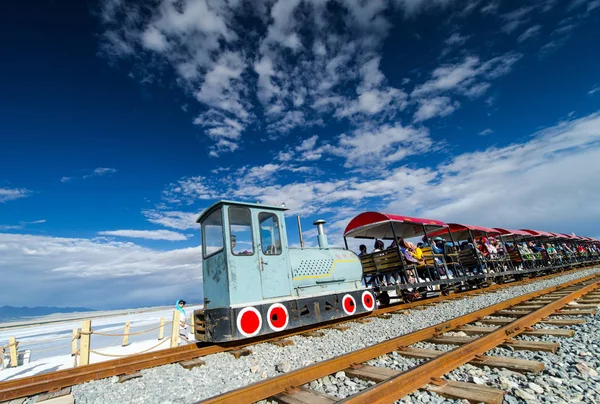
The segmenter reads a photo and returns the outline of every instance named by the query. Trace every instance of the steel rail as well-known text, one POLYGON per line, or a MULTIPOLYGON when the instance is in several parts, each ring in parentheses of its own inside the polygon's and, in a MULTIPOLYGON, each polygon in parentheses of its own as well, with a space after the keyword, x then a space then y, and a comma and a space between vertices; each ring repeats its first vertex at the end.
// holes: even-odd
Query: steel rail
POLYGON ((195 359, 200 357, 246 347, 259 343, 263 343, 288 337, 358 319, 421 306, 468 296, 475 294, 489 293, 501 289, 564 275, 578 270, 571 270, 528 279, 518 282, 505 283, 500 285, 496 284, 483 289, 476 289, 433 298, 424 299, 409 303, 391 305, 377 309, 372 312, 350 317, 346 317, 319 324, 312 325, 265 337, 257 337, 228 344, 218 345, 202 343, 190 344, 178 347, 160 350, 73 368, 60 370, 44 374, 20 378, 0 383, 0 402, 56 390, 89 381, 131 373, 141 370, 173 363, 195 359))
MULTIPOLYGON (((430 338, 475 321, 499 311, 531 299, 598 278, 598 274, 592 275, 507 300, 494 305, 442 323, 368 347, 296 370, 264 381, 255 383, 205 400, 200 402, 205 404, 220 403, 230 403, 234 404, 255 402, 266 399, 294 387, 303 385, 312 381, 348 368, 353 365, 367 361, 430 338)), ((566 303, 574 299, 568 295, 560 299, 566 303)), ((589 287, 597 288, 598 280, 589 287)), ((370 402, 368 398, 359 402, 370 402)))
POLYGON ((422 364, 367 389, 340 402, 345 404, 372 403, 391 403, 433 381, 433 378, 440 377, 453 370, 467 363, 476 357, 500 345, 504 342, 522 333, 530 327, 563 307, 568 303, 598 288, 600 281, 596 281, 573 292, 526 315, 495 331, 476 339, 472 342, 458 347, 422 364))

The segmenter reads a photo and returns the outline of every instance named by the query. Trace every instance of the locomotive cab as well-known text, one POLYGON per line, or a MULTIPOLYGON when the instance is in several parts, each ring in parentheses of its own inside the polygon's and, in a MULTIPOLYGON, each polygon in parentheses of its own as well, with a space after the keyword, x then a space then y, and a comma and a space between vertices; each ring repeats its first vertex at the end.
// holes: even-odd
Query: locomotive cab
POLYGON ((353 292, 352 302, 360 301, 364 288, 360 283, 360 264, 357 257, 351 252, 344 250, 345 256, 353 259, 343 261, 335 257, 339 254, 326 248, 306 249, 290 254, 285 226, 284 207, 226 201, 220 201, 207 209, 197 220, 201 228, 202 244, 204 308, 194 312, 196 340, 222 342, 276 332, 348 314, 342 307, 343 292, 353 292), (298 265, 304 272, 307 265, 328 265, 320 269, 323 273, 298 278, 298 265), (331 286, 327 281, 333 272, 337 277, 331 286), (345 279, 340 280, 339 271, 346 271, 345 279))
POLYGON ((289 262, 288 255, 283 253, 287 248, 287 242, 282 211, 286 208, 250 204, 230 203, 222 201, 207 210, 198 220, 201 226, 203 253, 203 272, 205 308, 224 307, 241 303, 259 301, 270 298, 290 296, 289 262))

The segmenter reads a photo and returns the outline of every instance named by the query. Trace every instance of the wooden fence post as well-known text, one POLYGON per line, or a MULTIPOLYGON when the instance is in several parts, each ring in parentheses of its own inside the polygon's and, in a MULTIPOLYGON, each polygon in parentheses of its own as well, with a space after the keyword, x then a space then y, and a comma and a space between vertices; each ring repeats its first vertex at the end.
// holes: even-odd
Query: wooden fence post
POLYGON ((174 310, 173 315, 172 327, 171 336, 171 348, 179 346, 178 345, 179 338, 180 318, 180 314, 178 310, 174 310))
POLYGON ((81 332, 80 353, 80 365, 85 365, 89 364, 90 354, 91 325, 91 320, 84 320, 82 324, 81 332))
POLYGON ((10 337, 9 340, 10 363, 10 367, 17 367, 18 365, 17 344, 16 338, 14 337, 10 337))
POLYGON ((190 325, 190 332, 191 334, 189 334, 185 337, 190 337, 190 335, 191 335, 194 340, 195 338, 195 319, 194 312, 192 311, 189 317, 190 325))
POLYGON ((125 327, 123 341, 122 346, 124 347, 128 345, 128 341, 130 326, 130 321, 126 322, 125 327))
POLYGON ((78 342, 79 336, 79 332, 77 328, 74 328, 72 334, 72 351, 71 355, 74 356, 78 355, 77 354, 78 342))
POLYGON ((162 340, 164 337, 164 324, 165 322, 164 317, 161 317, 160 322, 160 326, 159 331, 158 340, 162 340))

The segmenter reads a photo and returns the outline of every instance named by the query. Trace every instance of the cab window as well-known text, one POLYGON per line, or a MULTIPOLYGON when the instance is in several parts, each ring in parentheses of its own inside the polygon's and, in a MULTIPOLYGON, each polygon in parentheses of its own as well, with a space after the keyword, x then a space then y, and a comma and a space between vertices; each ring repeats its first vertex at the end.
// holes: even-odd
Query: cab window
POLYGON ((222 212, 221 207, 212 212, 202 223, 201 231, 202 233, 203 254, 204 258, 223 250, 223 233, 222 212))
POLYGON ((249 209, 244 207, 229 207, 229 216, 230 236, 231 250, 233 255, 250 256, 254 254, 254 249, 252 233, 252 226, 251 213, 249 209))
POLYGON ((261 239, 261 245, 262 253, 266 255, 279 255, 282 251, 279 226, 277 215, 263 212, 259 214, 260 231, 261 239))

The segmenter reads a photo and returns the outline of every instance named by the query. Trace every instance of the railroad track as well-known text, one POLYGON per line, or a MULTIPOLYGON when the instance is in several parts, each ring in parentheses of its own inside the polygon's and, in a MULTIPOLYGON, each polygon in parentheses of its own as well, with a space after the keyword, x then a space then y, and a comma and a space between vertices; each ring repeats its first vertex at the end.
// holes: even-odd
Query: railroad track
POLYGON ((516 335, 535 335, 571 336, 575 332, 564 329, 531 329, 536 324, 568 325, 586 322, 581 319, 551 319, 556 315, 564 316, 593 314, 600 302, 600 275, 592 276, 511 299, 455 319, 297 370, 208 399, 201 403, 249 403, 267 399, 285 403, 391 403, 410 393, 423 388, 451 398, 468 400, 472 402, 501 403, 505 391, 476 384, 446 380, 441 377, 466 363, 491 367, 502 367, 523 372, 538 372, 544 367, 540 362, 484 355, 488 351, 499 346, 510 346, 514 349, 544 350, 554 352, 559 348, 556 343, 515 340, 516 335), (372 381, 376 384, 344 399, 311 390, 306 385, 310 382, 342 371, 347 376, 372 381), (404 372, 365 364, 368 361, 393 352, 403 356, 428 360, 404 372), (413 344, 424 341, 440 344, 451 344, 460 346, 448 352, 434 350, 411 348, 413 344), (480 337, 451 337, 443 335, 453 330, 480 337), (477 322, 484 323, 485 327, 471 325, 477 322), (563 307, 576 300, 578 305, 563 307))
POLYGON ((514 282, 500 285, 496 284, 484 289, 478 289, 427 299, 405 304, 397 304, 379 308, 370 313, 348 318, 344 318, 279 334, 275 336, 259 337, 234 343, 217 345, 213 344, 196 343, 168 349, 92 364, 4 382, 0 382, 0 402, 17 398, 32 396, 40 393, 56 391, 63 388, 90 381, 114 376, 129 375, 141 370, 163 365, 180 362, 185 362, 216 353, 239 350, 255 344, 278 340, 295 335, 299 335, 362 318, 372 316, 378 316, 413 308, 484 293, 488 293, 516 285, 520 285, 567 274, 573 271, 567 271, 536 278, 530 278, 520 282, 514 282))

